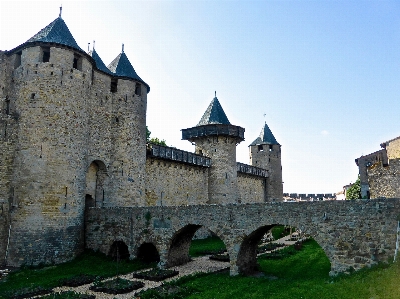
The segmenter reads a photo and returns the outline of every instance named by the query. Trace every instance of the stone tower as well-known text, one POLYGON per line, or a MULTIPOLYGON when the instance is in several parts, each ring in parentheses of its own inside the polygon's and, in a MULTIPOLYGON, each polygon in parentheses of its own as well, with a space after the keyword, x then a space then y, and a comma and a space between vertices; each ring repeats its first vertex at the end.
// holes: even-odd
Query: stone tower
POLYGON ((282 170, 281 161, 281 145, 277 141, 266 123, 265 124, 261 131, 260 136, 249 145, 250 157, 250 164, 254 166, 268 170, 269 176, 267 180, 266 197, 270 200, 280 201, 283 200, 282 170))
POLYGON ((195 143, 195 153, 211 158, 212 163, 209 172, 209 178, 208 187, 209 199, 208 203, 213 204, 237 203, 238 199, 238 191, 236 157, 236 145, 244 140, 244 128, 230 124, 226 115, 216 96, 215 96, 208 107, 197 126, 182 130, 182 139, 190 141, 195 143))
POLYGON ((149 87, 136 73, 123 51, 107 68, 95 51, 87 53, 78 46, 63 19, 59 17, 23 44, 7 52, 0 52, 0 88, 1 92, 0 129, 0 145, 2 160, 0 179, 0 201, 5 202, 7 221, 0 229, 1 244, 8 244, 6 248, 0 245, 0 254, 8 265, 17 266, 22 264, 57 263, 71 259, 84 249, 84 213, 87 206, 136 206, 144 204, 146 147, 146 104, 149 87))

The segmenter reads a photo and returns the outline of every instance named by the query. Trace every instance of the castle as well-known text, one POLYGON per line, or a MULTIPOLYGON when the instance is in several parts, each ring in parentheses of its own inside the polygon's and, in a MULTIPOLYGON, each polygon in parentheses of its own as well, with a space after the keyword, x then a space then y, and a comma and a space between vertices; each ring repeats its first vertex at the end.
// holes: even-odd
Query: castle
POLYGON ((400 136, 380 144, 382 149, 373 153, 359 157, 355 161, 359 169, 359 174, 361 189, 361 198, 400 198, 400 136))
POLYGON ((85 247, 85 214, 89 207, 175 206, 239 203, 258 203, 282 200, 281 146, 265 123, 259 136, 249 145, 250 165, 236 163, 236 145, 244 140, 244 128, 230 124, 216 96, 196 126, 182 130, 182 138, 195 144, 195 154, 154 144, 146 144, 146 104, 150 86, 138 76, 123 50, 107 67, 94 49, 88 53, 80 48, 60 16, 26 42, 9 51, 0 51, 0 241, 0 263, 15 266, 68 261, 81 253, 85 247))

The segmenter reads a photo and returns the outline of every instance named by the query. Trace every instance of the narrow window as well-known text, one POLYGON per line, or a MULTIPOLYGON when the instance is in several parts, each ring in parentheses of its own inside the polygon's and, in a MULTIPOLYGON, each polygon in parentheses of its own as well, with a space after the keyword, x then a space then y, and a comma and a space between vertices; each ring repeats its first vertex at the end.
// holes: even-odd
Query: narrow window
POLYGON ((10 99, 9 101, 8 97, 6 97, 6 114, 9 115, 10 113, 10 99))
POLYGON ((258 151, 263 151, 263 146, 262 145, 258 145, 258 151))
POLYGON ((273 145, 269 145, 269 151, 272 151, 273 149, 273 145))
POLYGON ((31 95, 30 99, 35 99, 35 93, 31 93, 31 95))
POLYGON ((137 83, 136 82, 135 90, 135 94, 140 96, 141 94, 141 84, 137 83))
POLYGON ((73 68, 78 70, 82 71, 82 57, 80 55, 74 54, 73 63, 73 68))
POLYGON ((112 78, 111 80, 111 84, 110 91, 114 93, 117 92, 118 79, 112 78))
POLYGON ((42 50, 42 62, 49 62, 50 60, 50 48, 48 47, 43 47, 41 48, 42 50))
POLYGON ((22 52, 17 52, 19 53, 16 53, 14 64, 14 69, 18 68, 21 64, 21 60, 22 52))

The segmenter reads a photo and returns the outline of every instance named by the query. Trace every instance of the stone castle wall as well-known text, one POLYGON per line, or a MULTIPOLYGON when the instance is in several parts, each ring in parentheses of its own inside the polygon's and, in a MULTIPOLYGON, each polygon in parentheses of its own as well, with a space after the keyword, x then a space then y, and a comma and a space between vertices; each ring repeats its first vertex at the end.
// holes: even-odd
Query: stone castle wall
POLYGON ((237 177, 238 183, 239 197, 240 203, 261 203, 266 201, 266 193, 265 191, 267 178, 259 176, 250 175, 238 172, 238 176, 237 177))
POLYGON ((368 168, 368 179, 371 198, 378 198, 382 197, 391 198, 400 198, 400 159, 391 159, 388 166, 383 166, 382 163, 376 163, 368 168))
POLYGON ((209 168, 195 165, 189 165, 170 160, 163 160, 152 157, 148 157, 146 163, 146 206, 162 206, 197 205, 206 204, 208 200, 208 182, 209 168))

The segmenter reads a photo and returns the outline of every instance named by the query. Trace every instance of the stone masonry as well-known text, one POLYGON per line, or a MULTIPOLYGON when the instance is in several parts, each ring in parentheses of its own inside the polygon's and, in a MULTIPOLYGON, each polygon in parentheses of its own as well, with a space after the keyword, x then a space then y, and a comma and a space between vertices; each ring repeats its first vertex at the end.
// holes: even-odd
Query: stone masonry
POLYGON ((255 165, 236 163, 236 144, 244 139, 244 129, 230 124, 216 96, 197 127, 187 129, 196 143, 196 153, 190 153, 167 147, 146 144, 146 114, 149 85, 139 77, 122 48, 121 53, 106 67, 94 48, 87 53, 78 46, 63 19, 60 16, 26 42, 8 51, 0 51, 0 260, 10 266, 31 265, 42 263, 58 263, 72 259, 85 249, 85 215, 90 208, 121 208, 155 206, 175 206, 263 202, 282 199, 280 156, 273 156, 275 166, 271 168, 266 157, 255 165))
POLYGON ((209 229, 225 243, 230 257, 230 271, 233 276, 239 273, 250 273, 257 268, 256 248, 263 235, 274 225, 279 224, 295 226, 313 237, 324 250, 331 263, 331 275, 360 269, 382 262, 391 262, 396 252, 397 229, 400 218, 400 201, 396 199, 381 199, 377 200, 331 201, 288 203, 231 204, 227 205, 201 205, 164 207, 112 208, 89 208, 86 237, 88 247, 108 254, 115 241, 123 241, 127 246, 131 257, 136 256, 139 247, 145 243, 152 243, 159 253, 161 258, 160 265, 166 267, 173 266, 187 262, 190 258, 188 253, 191 240, 196 231, 201 227, 209 229))

